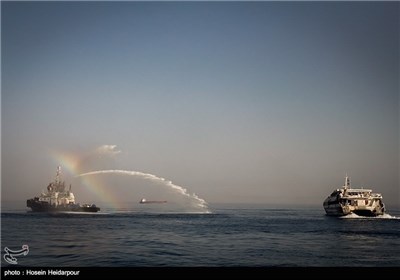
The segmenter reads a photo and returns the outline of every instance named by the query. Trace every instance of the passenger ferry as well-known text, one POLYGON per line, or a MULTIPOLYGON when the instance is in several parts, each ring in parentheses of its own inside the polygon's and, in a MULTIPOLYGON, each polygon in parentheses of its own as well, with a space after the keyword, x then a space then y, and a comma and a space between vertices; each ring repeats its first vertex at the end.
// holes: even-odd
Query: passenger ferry
POLYGON ((337 189, 329 196, 324 200, 323 205, 327 215, 334 216, 344 216, 353 213, 360 216, 374 216, 383 215, 385 212, 385 207, 381 193, 374 193, 371 189, 357 188, 351 188, 350 183, 350 178, 346 175, 345 180, 345 184, 339 189, 337 189))

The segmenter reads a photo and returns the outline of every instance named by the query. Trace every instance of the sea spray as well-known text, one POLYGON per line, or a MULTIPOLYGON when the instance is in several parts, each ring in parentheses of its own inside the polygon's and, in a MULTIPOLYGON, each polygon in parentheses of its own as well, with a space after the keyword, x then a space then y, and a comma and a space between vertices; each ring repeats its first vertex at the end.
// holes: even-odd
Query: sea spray
POLYGON ((373 216, 360 216, 354 213, 350 213, 350 214, 344 216, 340 216, 339 218, 344 219, 384 219, 399 220, 400 218, 400 217, 389 215, 391 214, 385 213, 381 215, 373 216))
POLYGON ((207 214, 209 212, 207 202, 203 199, 199 197, 195 194, 189 194, 186 188, 173 184, 172 181, 166 179, 149 173, 145 173, 137 171, 119 170, 99 170, 97 171, 93 171, 80 174, 75 177, 78 177, 101 174, 119 174, 133 176, 137 176, 151 181, 163 183, 164 185, 169 187, 182 195, 195 200, 197 204, 196 206, 204 209, 207 214))

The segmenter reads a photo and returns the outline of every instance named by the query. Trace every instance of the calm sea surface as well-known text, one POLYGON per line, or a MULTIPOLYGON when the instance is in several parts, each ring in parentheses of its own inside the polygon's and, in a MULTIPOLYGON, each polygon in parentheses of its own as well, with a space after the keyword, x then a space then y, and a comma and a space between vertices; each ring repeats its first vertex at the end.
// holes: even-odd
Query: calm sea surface
POLYGON ((29 245, 29 253, 25 256, 18 256, 18 266, 47 266, 66 267, 71 266, 122 267, 185 267, 189 266, 224 267, 236 266, 249 267, 271 267, 275 266, 292 267, 312 266, 316 267, 337 266, 362 267, 366 266, 379 267, 400 267, 400 218, 400 211, 388 209, 389 214, 379 218, 336 218, 326 216, 322 207, 310 208, 270 208, 266 206, 242 205, 211 205, 211 214, 160 213, 125 209, 118 212, 105 210, 100 213, 87 214, 67 213, 48 214, 27 212, 26 210, 3 210, 1 216, 1 236, 2 266, 13 266, 4 261, 4 247, 14 250, 20 250, 24 244, 29 245))

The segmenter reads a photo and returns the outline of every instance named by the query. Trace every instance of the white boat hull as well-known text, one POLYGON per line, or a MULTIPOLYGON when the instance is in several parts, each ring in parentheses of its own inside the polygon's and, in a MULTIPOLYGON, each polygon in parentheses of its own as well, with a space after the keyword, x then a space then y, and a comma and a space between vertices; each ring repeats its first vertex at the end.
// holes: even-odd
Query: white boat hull
POLYGON ((354 200, 346 199, 340 199, 341 202, 334 202, 328 197, 323 204, 326 214, 332 216, 344 216, 352 213, 356 214, 360 216, 374 216, 383 215, 385 212, 384 206, 379 200, 373 199, 352 199, 354 200), (347 201, 344 204, 343 201, 347 201))

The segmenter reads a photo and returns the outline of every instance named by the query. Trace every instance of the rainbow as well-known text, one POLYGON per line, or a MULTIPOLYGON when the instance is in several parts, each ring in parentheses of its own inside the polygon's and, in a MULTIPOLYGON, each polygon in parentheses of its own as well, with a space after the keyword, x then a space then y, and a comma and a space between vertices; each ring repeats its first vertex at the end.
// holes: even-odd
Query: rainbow
MULTIPOLYGON (((123 175, 136 176, 156 183, 160 183, 165 186, 173 190, 183 196, 189 198, 193 207, 200 208, 205 213, 209 213, 207 202, 193 193, 193 194, 188 193, 187 189, 173 183, 165 178, 159 177, 153 174, 138 171, 120 170, 100 170, 83 173, 79 173, 79 164, 81 160, 79 157, 64 153, 57 152, 53 152, 52 157, 62 168, 66 168, 67 172, 75 178, 77 178, 89 191, 102 200, 102 202, 106 204, 110 207, 116 209, 122 208, 122 203, 116 197, 111 188, 108 188, 93 177, 97 177, 88 175, 107 174, 118 174, 123 175)), ((107 145, 105 150, 109 151, 110 149, 114 150, 115 146, 113 145, 107 145)))
MULTIPOLYGON (((80 160, 80 158, 76 156, 70 154, 57 152, 52 152, 51 154, 54 161, 57 165, 61 166, 63 172, 70 175, 75 178, 79 180, 80 184, 88 190, 100 200, 108 206, 115 209, 121 208, 121 202, 117 198, 110 188, 108 188, 98 180, 92 176, 78 177, 77 170, 80 160)), ((81 202, 78 198, 76 202, 81 202)))
POLYGON ((165 179, 166 178, 159 177, 153 174, 138 171, 120 170, 100 170, 79 174, 78 177, 91 175, 104 174, 120 174, 125 175, 136 176, 155 182, 159 182, 175 191, 181 195, 185 196, 192 200, 196 204, 192 205, 198 207, 205 209, 208 209, 206 201, 195 194, 189 194, 186 188, 180 186, 172 183, 173 182, 165 179))

